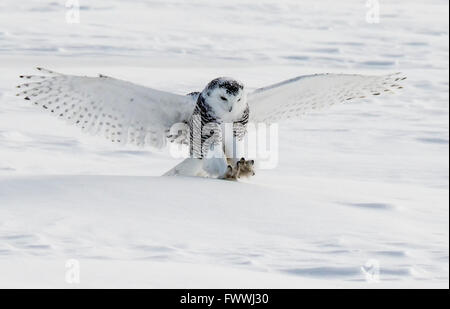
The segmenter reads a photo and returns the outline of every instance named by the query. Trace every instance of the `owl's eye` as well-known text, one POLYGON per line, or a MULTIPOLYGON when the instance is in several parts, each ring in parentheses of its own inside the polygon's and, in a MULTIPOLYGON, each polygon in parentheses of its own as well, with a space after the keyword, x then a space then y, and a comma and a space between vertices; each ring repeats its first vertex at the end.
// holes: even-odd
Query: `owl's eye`
POLYGON ((227 98, 226 98, 223 96, 219 97, 224 101, 228 101, 227 98))

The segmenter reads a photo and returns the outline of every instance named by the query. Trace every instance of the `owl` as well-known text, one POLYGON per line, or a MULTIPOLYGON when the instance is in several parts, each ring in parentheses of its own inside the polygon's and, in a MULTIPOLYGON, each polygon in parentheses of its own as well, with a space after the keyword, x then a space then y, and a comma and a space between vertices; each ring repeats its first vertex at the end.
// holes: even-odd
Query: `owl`
POLYGON ((142 86, 103 75, 94 77, 67 75, 37 67, 40 74, 19 76, 26 81, 17 87, 22 90, 17 95, 31 102, 42 110, 80 128, 85 132, 102 136, 117 144, 130 144, 162 148, 168 143, 180 143, 189 145, 189 157, 164 175, 180 175, 199 176, 224 179, 236 179, 254 175, 254 160, 244 157, 244 140, 249 122, 270 124, 291 119, 297 119, 306 113, 326 108, 332 105, 392 92, 402 88, 401 83, 406 77, 399 73, 379 76, 348 74, 320 74, 300 76, 249 92, 241 81, 227 77, 217 78, 208 83, 201 92, 192 92, 186 95, 175 94, 142 86), (184 125, 185 130, 171 130, 177 124, 184 125))

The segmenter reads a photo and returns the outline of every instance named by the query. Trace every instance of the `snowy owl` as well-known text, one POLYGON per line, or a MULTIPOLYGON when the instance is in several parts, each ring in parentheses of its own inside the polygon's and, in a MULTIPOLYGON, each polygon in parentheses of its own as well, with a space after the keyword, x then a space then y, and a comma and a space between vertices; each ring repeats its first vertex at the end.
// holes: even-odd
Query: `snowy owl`
POLYGON ((378 95, 402 88, 400 82, 407 78, 399 73, 381 76, 371 76, 347 74, 321 74, 300 76, 248 93, 243 83, 231 78, 223 77, 211 80, 202 91, 181 95, 153 89, 103 75, 96 77, 67 75, 40 68, 36 68, 44 74, 19 76, 27 82, 16 87, 23 89, 18 95, 40 107, 49 113, 79 127, 86 132, 103 136, 115 143, 162 148, 167 142, 188 144, 191 156, 164 175, 186 175, 230 179, 254 175, 253 160, 247 160, 241 156, 241 146, 247 131, 247 122, 264 123, 268 124, 298 117, 308 112, 372 95, 378 95), (173 135, 171 129, 175 124, 185 124, 189 132, 181 130, 173 135), (223 138, 222 134, 227 124, 231 124, 232 138, 223 138))

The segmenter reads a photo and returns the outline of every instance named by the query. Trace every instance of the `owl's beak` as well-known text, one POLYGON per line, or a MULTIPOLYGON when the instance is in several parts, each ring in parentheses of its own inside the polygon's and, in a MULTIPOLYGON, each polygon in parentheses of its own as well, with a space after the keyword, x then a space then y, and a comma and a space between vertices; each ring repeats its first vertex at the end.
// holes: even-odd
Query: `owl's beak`
POLYGON ((230 113, 232 111, 233 107, 234 106, 230 106, 229 111, 230 113))

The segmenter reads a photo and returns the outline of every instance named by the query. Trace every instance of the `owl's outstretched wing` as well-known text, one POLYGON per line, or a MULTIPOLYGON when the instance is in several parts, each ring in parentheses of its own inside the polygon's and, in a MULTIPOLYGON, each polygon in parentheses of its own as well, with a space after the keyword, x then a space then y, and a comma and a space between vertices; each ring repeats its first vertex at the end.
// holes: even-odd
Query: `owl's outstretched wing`
POLYGON ((174 94, 149 88, 106 76, 90 77, 66 75, 39 68, 38 69, 44 75, 20 76, 27 82, 17 87, 23 90, 17 95, 29 100, 49 113, 81 128, 86 132, 97 135, 102 135, 111 141, 123 144, 127 143, 141 146, 148 145, 159 149, 166 144, 166 135, 169 128, 175 123, 187 121, 194 108, 195 101, 192 96, 186 96, 174 94))
POLYGON ((385 93, 389 93, 402 88, 400 82, 407 78, 399 73, 389 75, 379 76, 351 75, 347 74, 322 74, 301 76, 266 87, 260 88, 256 90, 248 95, 248 102, 250 110, 250 121, 270 123, 291 118, 297 118, 306 113, 325 108, 334 104, 347 102, 353 100, 367 97, 372 95, 376 96, 385 93))

